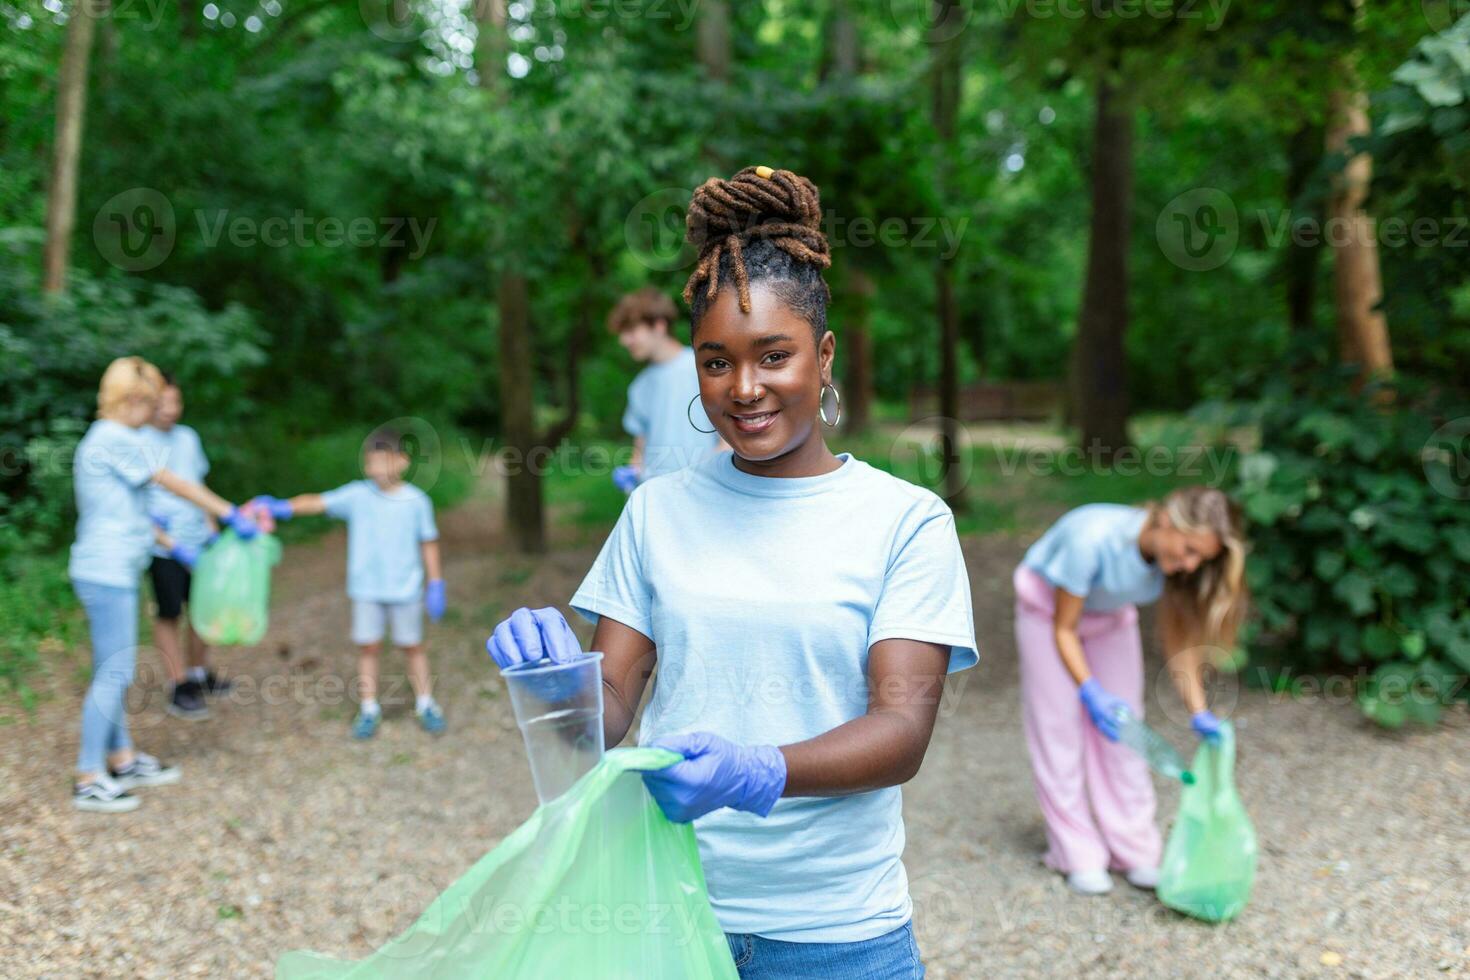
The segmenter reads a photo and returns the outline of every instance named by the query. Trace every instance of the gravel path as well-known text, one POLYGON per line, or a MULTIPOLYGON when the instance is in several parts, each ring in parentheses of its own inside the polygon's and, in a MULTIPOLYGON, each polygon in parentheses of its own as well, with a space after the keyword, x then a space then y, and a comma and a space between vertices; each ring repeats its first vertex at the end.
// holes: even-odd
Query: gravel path
MULTIPOLYGON (((536 805, 508 703, 481 650, 483 635, 515 605, 564 603, 597 551, 598 537, 562 531, 553 556, 538 562, 507 557, 490 502, 481 498, 441 517, 452 615, 431 633, 431 661, 451 730, 437 741, 417 730, 400 662, 384 661, 385 722, 378 739, 362 745, 347 738, 354 654, 347 642, 341 532, 292 549, 277 574, 271 632, 261 647, 216 658, 238 689, 201 724, 164 715, 156 652, 146 651, 132 702, 137 744, 184 767, 182 785, 150 791, 138 812, 121 818, 74 813, 66 800, 84 672, 63 666, 51 671, 56 693, 30 720, 0 729, 0 975, 7 977, 267 977, 279 952, 296 948, 363 956, 412 921, 429 900, 523 820, 536 805)), ((995 536, 966 540, 983 665, 954 679, 923 771, 905 790, 909 869, 921 946, 933 978, 1087 976, 1091 977, 1316 976, 1349 977, 1470 976, 1470 722, 1462 708, 1436 732, 1389 736, 1371 729, 1343 697, 1304 701, 1240 690, 1234 715, 1242 733, 1239 785, 1263 845, 1253 903, 1236 923, 1214 928, 1177 916, 1120 881, 1110 897, 1078 899, 1038 863, 1043 840, 1020 728, 1008 575, 1023 547, 1019 538, 995 536)), ((1188 742, 1173 693, 1153 685, 1149 717, 1181 746, 1188 742)), ((1178 794, 1161 784, 1161 817, 1172 818, 1178 794)))

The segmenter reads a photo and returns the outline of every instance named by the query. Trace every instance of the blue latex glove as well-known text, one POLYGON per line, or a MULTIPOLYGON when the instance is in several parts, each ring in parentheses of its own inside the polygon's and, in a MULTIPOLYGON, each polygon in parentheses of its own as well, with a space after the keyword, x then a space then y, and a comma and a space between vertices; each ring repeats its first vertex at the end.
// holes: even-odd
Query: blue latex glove
POLYGON ((1191 727, 1198 736, 1213 743, 1218 742, 1221 736, 1221 721, 1208 710, 1203 710, 1191 716, 1191 727))
POLYGON ((446 603, 445 582, 441 579, 432 579, 427 584, 425 592, 425 607, 431 621, 436 622, 440 621, 446 610, 446 603))
POLYGON ((149 518, 151 522, 158 530, 166 533, 168 529, 169 523, 167 517, 150 513, 149 518))
POLYGON ((580 658, 583 654, 578 640, 561 612, 553 606, 537 610, 521 607, 498 625, 487 642, 487 651, 501 668, 510 668, 522 663, 534 663, 547 658, 560 664, 580 658))
POLYGON ((240 539, 248 540, 256 535, 259 531, 258 527, 253 520, 241 512, 239 508, 233 507, 220 521, 222 524, 234 530, 240 539))
POLYGON ((662 770, 647 771, 642 774, 647 788, 670 821, 687 822, 721 807, 728 807, 765 817, 785 789, 787 774, 786 761, 779 749, 773 745, 742 746, 707 731, 656 739, 651 745, 681 753, 685 760, 662 770))
POLYGON ((1110 741, 1118 741, 1120 730, 1120 716, 1132 712, 1126 702, 1122 699, 1103 688, 1094 678, 1090 678, 1079 687, 1079 695, 1095 727, 1110 741))
POLYGON ((624 494, 630 494, 638 486, 640 479, 638 470, 632 466, 618 466, 612 472, 612 481, 624 494))
POLYGON ((290 519, 293 515, 293 510, 289 502, 270 495, 260 495, 251 499, 249 503, 265 510, 270 513, 273 518, 279 521, 290 519))
POLYGON ((201 549, 183 544, 176 544, 169 553, 169 557, 192 570, 201 553, 201 549))

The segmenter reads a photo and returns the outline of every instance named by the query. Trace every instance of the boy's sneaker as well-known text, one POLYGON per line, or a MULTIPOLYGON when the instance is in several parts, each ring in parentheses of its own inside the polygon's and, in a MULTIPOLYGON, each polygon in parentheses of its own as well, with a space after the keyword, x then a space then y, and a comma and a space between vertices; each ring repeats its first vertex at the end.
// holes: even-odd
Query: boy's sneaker
POLYGON ((209 711, 204 699, 202 686, 196 681, 187 681, 175 685, 165 704, 165 709, 170 715, 187 720, 202 720, 208 718, 209 711))
POLYGON ((85 783, 74 785, 73 796, 73 804, 76 809, 89 812, 120 813, 135 810, 140 804, 140 800, 126 791, 116 782, 106 776, 100 776, 85 783))
POLYGON ((111 771, 111 776, 122 789, 168 785, 179 782, 182 773, 177 767, 164 765, 156 758, 145 753, 137 752, 130 763, 121 769, 111 771))
POLYGON ((233 686, 231 681, 220 677, 212 669, 206 671, 205 679, 199 683, 204 693, 210 696, 219 696, 229 693, 233 686))
POLYGON ((376 734, 381 718, 381 712, 368 713, 364 712, 359 712, 352 725, 352 735, 355 739, 364 740, 372 738, 376 734))
POLYGON ((436 703, 431 703, 418 713, 418 718, 424 731, 432 735, 442 734, 446 727, 446 722, 441 709, 436 703))

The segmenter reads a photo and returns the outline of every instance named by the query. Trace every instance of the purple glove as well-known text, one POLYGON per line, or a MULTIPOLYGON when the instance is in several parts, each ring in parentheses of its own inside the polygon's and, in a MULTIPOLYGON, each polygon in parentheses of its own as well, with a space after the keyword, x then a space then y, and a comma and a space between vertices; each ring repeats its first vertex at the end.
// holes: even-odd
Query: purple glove
POLYGON ((685 760, 662 770, 646 771, 642 775, 647 788, 670 821, 687 822, 725 806, 765 817, 786 788, 787 770, 784 755, 773 745, 743 746, 706 731, 656 739, 651 745, 680 753, 685 760))
POLYGON ((241 512, 239 508, 232 507, 228 513, 221 519, 221 523, 232 529, 241 540, 248 540, 256 535, 259 529, 255 522, 249 517, 241 512))
POLYGON ((1103 688, 1094 678, 1090 678, 1079 687, 1079 695, 1095 727, 1110 741, 1118 741, 1120 730, 1120 716, 1124 716, 1131 711, 1126 702, 1122 699, 1103 688))
POLYGON ((434 622, 439 622, 446 610, 445 582, 441 579, 432 579, 427 584, 425 592, 425 607, 429 617, 434 622))
MULTIPOLYGON (((522 607, 498 625, 486 644, 487 650, 496 663, 505 671, 532 670, 537 663, 565 663, 584 657, 579 642, 561 612, 551 606, 535 611, 522 607)), ((531 672, 523 680, 535 696, 549 703, 567 701, 578 695, 584 682, 598 675, 594 671, 555 671, 551 672, 531 672)))
POLYGON ((260 495, 251 499, 249 503, 266 511, 276 520, 289 520, 293 515, 293 510, 289 502, 269 495, 260 495))
POLYGON ((619 466, 612 471, 611 478, 617 488, 626 494, 630 494, 638 486, 640 479, 638 470, 632 466, 619 466))
POLYGON ((201 549, 183 544, 176 544, 170 552, 169 557, 192 570, 201 553, 201 549))
POLYGON ((167 517, 161 515, 151 514, 149 516, 151 522, 158 530, 166 533, 169 525, 169 521, 167 517))
POLYGON ((1191 716, 1191 727, 1198 736, 1212 743, 1218 742, 1221 737, 1221 721, 1208 710, 1203 710, 1191 716))

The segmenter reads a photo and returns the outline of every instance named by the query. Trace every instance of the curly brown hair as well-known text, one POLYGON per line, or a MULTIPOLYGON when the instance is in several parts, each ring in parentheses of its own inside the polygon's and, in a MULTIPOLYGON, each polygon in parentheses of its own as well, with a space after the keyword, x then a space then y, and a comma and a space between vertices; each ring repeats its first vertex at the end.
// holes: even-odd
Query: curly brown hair
POLYGON ((678 317, 678 310, 673 300, 659 290, 651 286, 623 295, 609 314, 606 325, 610 333, 617 334, 642 323, 653 323, 661 319, 668 324, 671 334, 678 317))

